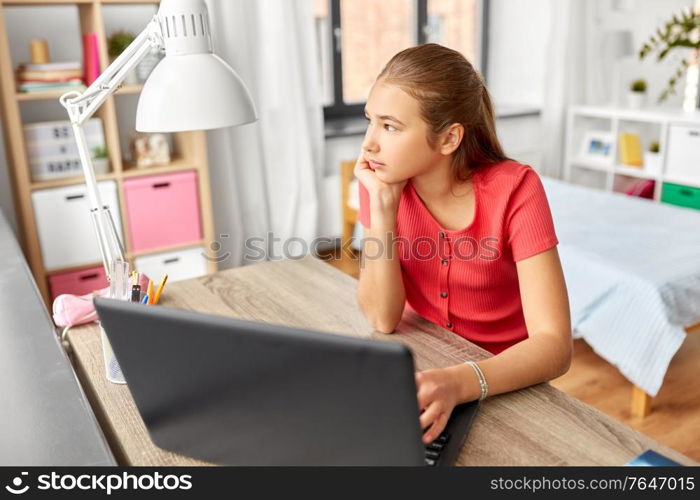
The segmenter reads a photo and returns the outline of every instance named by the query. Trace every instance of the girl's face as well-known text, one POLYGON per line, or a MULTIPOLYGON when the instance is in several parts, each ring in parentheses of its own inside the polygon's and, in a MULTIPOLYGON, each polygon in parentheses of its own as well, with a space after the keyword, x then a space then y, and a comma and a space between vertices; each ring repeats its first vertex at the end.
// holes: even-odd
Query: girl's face
POLYGON ((420 116, 418 101, 396 86, 379 81, 375 83, 370 92, 365 109, 365 115, 368 120, 368 126, 362 147, 365 158, 380 180, 387 183, 398 183, 427 172, 445 156, 430 148, 427 139, 429 130, 427 125, 420 116))

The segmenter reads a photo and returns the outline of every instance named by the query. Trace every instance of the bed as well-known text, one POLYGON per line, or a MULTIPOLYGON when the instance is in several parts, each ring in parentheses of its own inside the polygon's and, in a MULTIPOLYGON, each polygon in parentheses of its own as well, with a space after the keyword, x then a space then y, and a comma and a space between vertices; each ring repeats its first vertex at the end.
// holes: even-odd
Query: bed
POLYGON ((671 360, 685 339, 686 329, 700 323, 700 211, 594 189, 544 177, 542 181, 548 197, 560 243, 559 250, 568 289, 575 338, 582 338, 603 358, 617 367, 624 376, 634 384, 632 413, 642 417, 650 411, 651 398, 658 393, 671 360))

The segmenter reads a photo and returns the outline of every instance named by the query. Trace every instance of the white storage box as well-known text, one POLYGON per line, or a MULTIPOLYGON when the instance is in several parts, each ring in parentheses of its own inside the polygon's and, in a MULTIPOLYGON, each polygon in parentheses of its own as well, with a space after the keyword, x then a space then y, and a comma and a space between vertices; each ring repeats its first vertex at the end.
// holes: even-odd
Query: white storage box
MULTIPOLYGON (((63 156, 75 158, 79 158, 79 154, 77 144, 72 135, 70 139, 56 140, 26 143, 27 155, 30 162, 34 159, 42 159, 63 156)), ((86 136, 86 140, 91 153, 95 147, 105 148, 105 143, 104 136, 101 134, 98 135, 86 136)))
MULTIPOLYGON (((31 175, 33 181, 43 181, 66 177, 83 175, 82 162, 77 158, 66 159, 60 157, 56 158, 50 158, 43 161, 29 163, 31 175)), ((109 167, 108 159, 93 159, 93 170, 96 175, 102 175, 108 173, 109 167)))
MULTIPOLYGON (((35 191, 31 194, 43 262, 47 271, 99 262, 102 260, 90 213, 86 187, 81 185, 35 191)), ((116 183, 112 181, 104 181, 97 184, 104 205, 109 206, 117 231, 122 239, 121 224, 116 183)))
MULTIPOLYGON (((27 153, 31 176, 33 181, 43 181, 80 175, 82 174, 82 167, 76 143, 69 120, 28 124, 24 126, 25 136, 27 143, 27 153)), ((97 118, 87 121, 84 127, 87 144, 93 158, 93 167, 97 175, 107 173, 109 166, 108 158, 95 158, 94 148, 105 149, 105 142, 101 119, 97 118)))
POLYGON ((677 182, 685 180, 691 181, 700 182, 700 127, 694 126, 671 125, 669 128, 669 137, 667 149, 667 159, 665 175, 677 182))
POLYGON ((203 247, 195 247, 186 249, 149 255, 136 258, 134 260, 136 270, 147 275, 157 285, 163 274, 168 274, 168 282, 193 278, 205 275, 207 274, 207 262, 203 247))
MULTIPOLYGON (((83 170, 70 121, 56 121, 52 122, 31 123, 24 126, 24 136, 27 142, 27 155, 32 181, 45 181, 81 175, 83 170)), ((93 157, 95 156, 94 148, 105 149, 104 133, 102 129, 102 120, 94 118, 85 123, 84 128, 86 141, 93 157)), ((109 160, 105 158, 93 159, 93 167, 97 175, 108 173, 109 168, 109 160)))
MULTIPOLYGON (((74 135, 70 121, 65 120, 59 121, 41 122, 26 124, 24 126, 25 143, 35 142, 63 141, 69 139, 74 141, 74 135)), ((100 118, 92 118, 83 125, 83 129, 86 137, 99 136, 103 136, 102 122, 100 118)), ((104 137, 101 142, 104 143, 104 137)))

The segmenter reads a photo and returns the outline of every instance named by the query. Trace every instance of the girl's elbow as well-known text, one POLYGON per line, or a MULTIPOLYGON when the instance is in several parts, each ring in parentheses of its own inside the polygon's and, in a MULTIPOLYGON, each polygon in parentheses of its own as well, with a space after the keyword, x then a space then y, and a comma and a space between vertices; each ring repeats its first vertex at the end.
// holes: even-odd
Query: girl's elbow
POLYGON ((573 343, 571 337, 568 340, 564 342, 559 358, 559 368, 557 376, 561 376, 567 373, 571 367, 573 355, 573 343))
POLYGON ((572 358, 572 356, 570 352, 569 355, 565 357, 562 361, 561 365, 560 372, 557 376, 562 376, 566 374, 569 370, 571 366, 572 358))
POLYGON ((391 334, 395 332, 397 326, 399 321, 390 321, 383 319, 378 319, 371 323, 373 328, 378 331, 385 334, 391 334))
POLYGON ((370 325, 373 329, 386 334, 394 333, 397 326, 401 319, 403 308, 396 314, 390 312, 377 310, 376 306, 372 307, 367 301, 363 300, 362 294, 358 293, 358 301, 360 309, 370 325))

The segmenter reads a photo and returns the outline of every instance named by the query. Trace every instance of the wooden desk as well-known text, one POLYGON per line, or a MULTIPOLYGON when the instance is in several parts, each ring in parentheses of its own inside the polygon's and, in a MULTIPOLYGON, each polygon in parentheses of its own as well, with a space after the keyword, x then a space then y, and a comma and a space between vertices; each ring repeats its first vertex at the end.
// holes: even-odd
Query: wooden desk
MULTIPOLYGON (((487 352, 456 335, 424 320, 411 311, 406 312, 396 334, 387 335, 372 331, 359 310, 355 299, 356 281, 317 259, 308 257, 302 260, 270 262, 226 271, 197 279, 169 284, 162 299, 162 305, 235 317, 405 343, 413 350, 417 370, 445 366, 470 359, 477 360, 489 356, 487 352)), ((534 387, 485 400, 458 461, 458 465, 621 465, 650 447, 684 464, 694 464, 691 460, 568 396, 546 383, 534 387)), ((98 328, 95 324, 73 329, 68 335, 77 372, 117 459, 122 465, 193 465, 201 462, 158 449, 152 443, 126 386, 111 384, 105 380, 98 328)))

